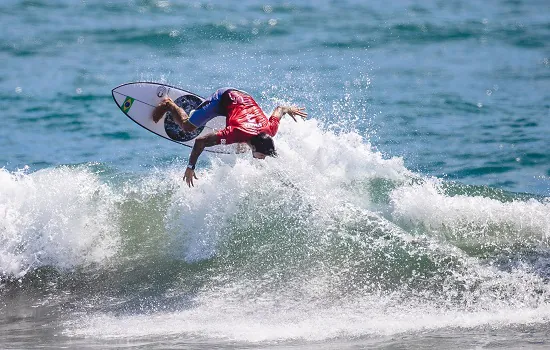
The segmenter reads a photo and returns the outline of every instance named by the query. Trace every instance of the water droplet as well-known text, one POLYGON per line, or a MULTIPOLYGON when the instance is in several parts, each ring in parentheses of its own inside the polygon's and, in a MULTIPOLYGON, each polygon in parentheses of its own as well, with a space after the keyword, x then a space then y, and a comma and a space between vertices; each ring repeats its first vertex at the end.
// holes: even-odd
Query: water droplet
POLYGON ((82 94, 82 89, 81 88, 77 88, 76 91, 76 92, 78 95, 82 94))
POLYGON ((269 25, 271 26, 275 26, 277 24, 277 20, 275 19, 270 19, 268 22, 269 25))
POLYGON ((166 8, 170 6, 170 2, 166 0, 160 0, 162 1, 157 1, 157 2, 156 6, 160 8, 166 8))
POLYGON ((265 13, 271 13, 273 10, 272 6, 270 5, 264 5, 263 9, 265 13))
POLYGON ((486 94, 489 96, 493 95, 492 94, 492 90, 488 89, 487 91, 486 89, 486 94))
POLYGON ((22 88, 20 87, 16 87, 15 90, 16 93, 19 94, 22 92, 22 88))
POLYGON ((484 105, 480 102, 478 102, 477 105, 478 108, 482 108, 483 106, 484 105))

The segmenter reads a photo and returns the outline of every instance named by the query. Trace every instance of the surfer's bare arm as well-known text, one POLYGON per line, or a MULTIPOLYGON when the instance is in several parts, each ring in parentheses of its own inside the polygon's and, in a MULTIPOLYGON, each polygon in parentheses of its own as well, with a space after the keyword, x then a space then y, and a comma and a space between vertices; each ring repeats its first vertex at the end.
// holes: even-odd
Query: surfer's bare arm
POLYGON ((278 106, 278 108, 277 106, 271 116, 280 119, 286 114, 290 115, 294 120, 295 121, 297 121, 295 116, 299 116, 303 119, 307 119, 307 112, 305 112, 305 107, 285 106, 278 106))
POLYGON ((178 106, 169 98, 164 98, 159 104, 153 111, 153 120, 156 124, 166 112, 171 112, 173 119, 180 127, 180 128, 186 132, 190 132, 196 129, 194 125, 189 122, 189 117, 183 108, 178 106))
POLYGON ((204 136, 200 137, 196 139, 190 156, 188 166, 185 172, 184 179, 189 187, 194 186, 193 182, 193 178, 198 179, 195 173, 194 169, 198 159, 200 155, 203 151, 205 147, 210 147, 218 144, 218 137, 216 133, 211 133, 204 136))

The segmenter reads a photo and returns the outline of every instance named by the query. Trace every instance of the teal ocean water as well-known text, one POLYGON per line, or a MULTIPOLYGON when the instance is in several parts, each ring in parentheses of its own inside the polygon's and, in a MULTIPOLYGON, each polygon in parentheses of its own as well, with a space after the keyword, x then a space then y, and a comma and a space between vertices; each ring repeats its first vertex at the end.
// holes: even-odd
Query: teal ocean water
POLYGON ((550 319, 550 61, 550 15, 547 1, 528 0, 391 2, 337 1, 195 1, 5 0, 0 3, 0 105, 3 111, 0 146, 0 348, 15 348, 219 348, 403 349, 408 348, 547 348, 550 319), (141 80, 163 82, 207 96, 221 86, 234 86, 250 92, 267 112, 281 102, 306 106, 311 119, 300 124, 284 119, 275 140, 280 157, 257 162, 248 154, 226 156, 202 155, 196 188, 187 189, 182 179, 190 149, 150 134, 125 117, 111 99, 111 89, 122 83, 141 80))

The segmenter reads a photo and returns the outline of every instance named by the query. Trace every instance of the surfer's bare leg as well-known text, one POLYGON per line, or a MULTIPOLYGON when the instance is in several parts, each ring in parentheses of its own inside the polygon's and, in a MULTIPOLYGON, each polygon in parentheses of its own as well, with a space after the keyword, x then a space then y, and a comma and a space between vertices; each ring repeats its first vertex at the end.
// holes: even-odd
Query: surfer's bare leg
POLYGON ((193 124, 189 122, 189 117, 185 111, 180 107, 175 104, 170 98, 164 98, 159 104, 153 111, 152 117, 154 122, 157 123, 163 116, 167 112, 171 112, 173 119, 180 127, 183 131, 188 132, 194 131, 196 128, 193 124))

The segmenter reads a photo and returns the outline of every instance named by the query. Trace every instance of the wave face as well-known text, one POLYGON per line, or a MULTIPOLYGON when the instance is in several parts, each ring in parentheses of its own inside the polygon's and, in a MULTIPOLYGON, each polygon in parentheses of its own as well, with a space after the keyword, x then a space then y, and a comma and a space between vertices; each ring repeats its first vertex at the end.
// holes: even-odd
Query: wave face
POLYGON ((8 296, 15 293, 48 303, 65 317, 63 335, 75 337, 110 338, 179 336, 252 342, 302 339, 317 341, 456 327, 494 326, 544 323, 550 317, 548 275, 548 244, 550 203, 548 198, 516 194, 486 187, 468 186, 419 175, 406 169, 401 158, 385 158, 355 132, 332 133, 313 120, 296 124, 285 119, 277 141, 280 157, 259 163, 246 155, 234 158, 214 159, 211 167, 198 172, 197 188, 186 188, 181 178, 185 166, 177 163, 139 175, 122 173, 98 164, 52 168, 30 173, 1 171, 1 230, 0 267, 3 293, 8 296), (80 312, 67 314, 67 304, 80 312))

